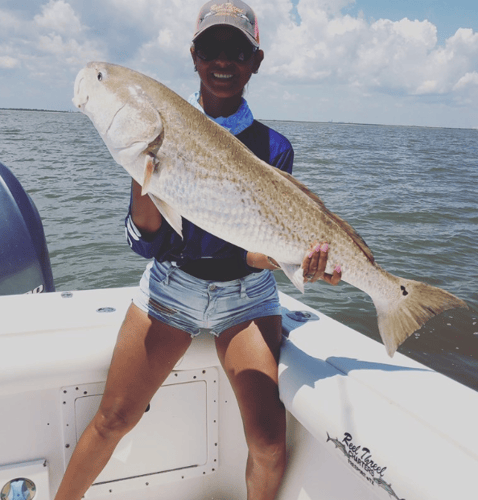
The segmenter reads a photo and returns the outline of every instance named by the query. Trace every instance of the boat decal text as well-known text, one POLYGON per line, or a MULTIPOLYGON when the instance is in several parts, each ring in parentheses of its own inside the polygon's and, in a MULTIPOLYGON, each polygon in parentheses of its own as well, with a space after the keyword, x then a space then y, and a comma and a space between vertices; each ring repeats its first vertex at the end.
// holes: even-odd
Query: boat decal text
POLYGON ((336 448, 340 450, 347 459, 349 465, 353 468, 372 485, 377 486, 383 489, 393 498, 397 500, 406 500, 399 498, 392 488, 391 483, 387 483, 384 479, 385 472, 388 468, 380 464, 374 460, 370 449, 361 445, 356 445, 353 441, 351 433, 345 432, 342 440, 330 437, 328 433, 326 442, 332 441, 336 448))

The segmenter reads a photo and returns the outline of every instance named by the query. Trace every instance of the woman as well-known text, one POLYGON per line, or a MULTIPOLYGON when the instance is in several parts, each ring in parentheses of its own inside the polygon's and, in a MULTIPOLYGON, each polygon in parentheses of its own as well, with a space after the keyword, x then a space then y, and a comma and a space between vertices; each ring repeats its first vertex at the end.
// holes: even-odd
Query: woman
MULTIPOLYGON (((129 243, 137 253, 154 260, 148 265, 141 281, 140 291, 128 311, 119 333, 100 408, 78 442, 55 500, 79 500, 105 466, 120 439, 139 422, 150 400, 188 348, 194 336, 207 330, 214 335, 219 359, 231 383, 239 404, 249 451, 246 472, 248 498, 256 500, 274 499, 285 469, 285 411, 278 394, 278 361, 281 342, 281 318, 276 284, 271 271, 278 267, 276 262, 264 255, 247 252, 207 233, 184 219, 182 240, 162 217, 148 196, 141 197, 141 187, 133 181, 130 209, 126 222, 129 243), (216 309, 208 312, 207 296, 214 292, 216 309)), ((250 7, 237 0, 218 5, 217 0, 205 4, 200 12, 191 50, 193 61, 201 81, 199 93, 191 97, 190 102, 214 120, 226 127, 263 160, 288 172, 292 171, 293 151, 289 141, 276 132, 255 121, 242 93, 251 76, 259 70, 264 54, 259 48, 259 34, 255 15, 250 7)), ((340 279, 340 271, 336 270, 332 276, 324 274, 327 257, 327 244, 309 249, 303 263, 305 281, 313 282, 320 278, 335 285, 340 279)))

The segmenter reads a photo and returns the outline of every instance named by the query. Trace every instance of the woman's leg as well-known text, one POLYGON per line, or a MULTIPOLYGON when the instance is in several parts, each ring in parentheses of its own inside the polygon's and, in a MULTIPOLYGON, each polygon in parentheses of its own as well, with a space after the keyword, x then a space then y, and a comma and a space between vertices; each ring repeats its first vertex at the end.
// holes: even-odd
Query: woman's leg
POLYGON ((107 379, 105 390, 99 410, 81 437, 76 447, 56 496, 56 500, 80 500, 107 463, 120 439, 135 426, 140 419, 153 396, 190 345, 191 337, 188 333, 171 327, 152 318, 133 304, 128 311, 119 333, 107 379))
POLYGON ((282 337, 280 316, 269 316, 238 325, 222 333, 216 340, 218 356, 235 392, 241 413, 249 452, 246 470, 247 496, 248 500, 270 500, 274 499, 284 473, 286 461, 285 432, 285 408, 279 399, 278 384, 278 361, 282 337))

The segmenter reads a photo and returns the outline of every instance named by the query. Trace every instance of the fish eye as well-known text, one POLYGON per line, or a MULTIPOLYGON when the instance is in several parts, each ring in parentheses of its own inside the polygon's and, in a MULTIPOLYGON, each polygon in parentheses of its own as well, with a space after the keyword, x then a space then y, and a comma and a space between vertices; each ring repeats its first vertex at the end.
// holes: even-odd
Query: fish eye
POLYGON ((97 77, 98 81, 102 81, 103 77, 103 74, 100 72, 98 72, 97 77))

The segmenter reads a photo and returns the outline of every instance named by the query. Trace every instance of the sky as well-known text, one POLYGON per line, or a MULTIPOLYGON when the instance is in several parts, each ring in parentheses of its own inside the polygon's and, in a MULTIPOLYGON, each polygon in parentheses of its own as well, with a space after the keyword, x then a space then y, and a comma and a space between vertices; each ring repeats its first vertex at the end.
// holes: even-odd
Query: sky
MULTIPOLYGON (((474 0, 249 0, 259 19, 261 43, 265 58, 258 74, 252 77, 245 96, 256 118, 266 120, 327 121, 444 127, 478 128, 478 6, 474 0)), ((198 89, 199 81, 192 64, 189 49, 196 16, 204 0, 0 0, 0 108, 29 108, 73 111, 72 98, 75 76, 87 62, 97 60, 120 64, 142 72, 162 82, 185 98, 198 89)))

